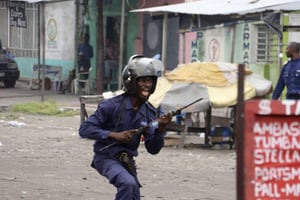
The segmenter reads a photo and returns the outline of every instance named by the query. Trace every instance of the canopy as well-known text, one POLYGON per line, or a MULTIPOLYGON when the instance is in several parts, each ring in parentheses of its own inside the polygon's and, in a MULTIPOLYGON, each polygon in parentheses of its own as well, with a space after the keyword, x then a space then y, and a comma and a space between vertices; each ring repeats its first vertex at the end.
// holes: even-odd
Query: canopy
POLYGON ((71 0, 19 0, 17 1, 22 1, 30 3, 39 3, 43 2, 48 3, 53 3, 67 1, 73 1, 71 0))
MULTIPOLYGON (((183 111, 188 112, 202 112, 207 110, 209 106, 216 107, 223 107, 232 106, 237 103, 237 73, 238 71, 237 64, 220 62, 197 62, 180 65, 172 71, 168 73, 163 77, 159 78, 155 92, 150 96, 149 101, 156 107, 161 106, 164 111, 168 111, 175 110, 188 104, 201 97, 204 99, 183 111)), ((271 92, 272 88, 272 82, 254 73, 249 69, 245 67, 244 96, 245 100, 257 97, 263 97, 271 92)))
POLYGON ((133 10, 130 12, 167 12, 188 14, 209 15, 222 15, 237 14, 241 15, 249 13, 254 13, 268 11, 289 11, 300 10, 300 0, 201 0, 197 1, 185 3, 174 4, 165 6, 161 6, 139 9, 133 10))

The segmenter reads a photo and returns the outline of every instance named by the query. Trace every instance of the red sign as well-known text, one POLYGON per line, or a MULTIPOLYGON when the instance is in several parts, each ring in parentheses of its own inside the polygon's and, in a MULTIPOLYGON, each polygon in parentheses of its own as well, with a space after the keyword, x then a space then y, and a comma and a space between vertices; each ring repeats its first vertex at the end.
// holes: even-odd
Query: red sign
POLYGON ((245 153, 244 157, 245 169, 244 173, 245 177, 245 200, 292 200, 300 198, 300 111, 300 101, 289 100, 281 101, 260 100, 246 102, 245 107, 245 136, 244 134, 245 153))

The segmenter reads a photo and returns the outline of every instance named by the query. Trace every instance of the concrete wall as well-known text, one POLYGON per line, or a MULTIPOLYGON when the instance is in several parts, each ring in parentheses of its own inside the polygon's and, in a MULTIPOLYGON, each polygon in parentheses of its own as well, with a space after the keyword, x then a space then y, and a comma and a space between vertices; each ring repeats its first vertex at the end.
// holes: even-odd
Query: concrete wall
MULTIPOLYGON (((68 78, 68 71, 74 68, 75 44, 75 5, 73 1, 66 1, 64 2, 54 3, 50 3, 45 5, 45 44, 45 63, 49 65, 63 66, 62 79, 65 80, 68 78)), ((18 57, 17 56, 16 60, 19 66, 21 73, 21 78, 25 78, 27 79, 31 77, 31 73, 32 65, 38 63, 38 58, 18 57)))

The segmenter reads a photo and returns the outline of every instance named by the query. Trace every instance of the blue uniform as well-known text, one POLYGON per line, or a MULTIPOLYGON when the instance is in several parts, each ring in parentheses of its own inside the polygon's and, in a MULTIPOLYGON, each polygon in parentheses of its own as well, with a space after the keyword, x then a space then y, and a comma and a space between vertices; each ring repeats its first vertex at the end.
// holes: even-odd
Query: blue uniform
POLYGON ((82 65, 84 71, 88 71, 91 65, 90 59, 93 57, 93 47, 89 44, 80 44, 79 46, 78 53, 82 54, 79 58, 79 67, 81 67, 82 65))
POLYGON ((131 173, 123 167, 120 161, 115 158, 115 156, 122 152, 126 152, 131 156, 137 156, 138 154, 137 149, 140 143, 141 135, 143 134, 145 141, 145 146, 148 152, 152 154, 156 154, 160 151, 164 144, 164 134, 158 132, 157 128, 152 127, 139 134, 134 135, 131 141, 127 143, 118 143, 102 151, 101 148, 114 142, 116 142, 108 137, 110 131, 119 132, 132 129, 137 129, 142 126, 157 118, 157 111, 152 106, 147 103, 142 104, 138 111, 133 110, 131 99, 129 95, 125 93, 107 100, 99 105, 95 113, 88 118, 85 122, 81 124, 79 131, 80 137, 97 140, 94 144, 94 157, 92 165, 102 175, 108 178, 111 184, 117 187, 118 191, 116 195, 116 200, 139 200, 140 198, 139 183, 136 176, 136 171, 131 173))
POLYGON ((287 86, 287 91, 286 98, 289 99, 300 99, 300 59, 290 60, 287 64, 285 64, 282 70, 278 81, 272 96, 272 99, 278 99, 280 96, 285 86, 287 86))

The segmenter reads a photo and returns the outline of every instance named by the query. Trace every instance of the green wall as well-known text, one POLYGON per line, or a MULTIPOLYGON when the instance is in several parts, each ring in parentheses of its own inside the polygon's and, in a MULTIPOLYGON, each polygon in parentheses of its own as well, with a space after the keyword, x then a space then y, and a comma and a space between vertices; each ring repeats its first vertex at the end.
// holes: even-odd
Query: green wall
MULTIPOLYGON (((15 58, 15 59, 18 64, 20 71, 20 77, 23 79, 30 79, 32 75, 32 68, 33 64, 37 64, 38 63, 38 59, 34 58, 30 58, 18 57, 19 58, 15 58)), ((69 74, 69 70, 72 70, 74 66, 74 62, 69 60, 51 60, 47 59, 45 63, 46 65, 61 66, 63 69, 62 76, 62 80, 67 80, 69 74)), ((40 61, 41 63, 42 65, 42 61, 40 61)))
MULTIPOLYGON (((137 28, 138 20, 138 14, 128 12, 132 9, 126 3, 125 24, 125 30, 124 43, 123 48, 124 46, 124 50, 123 61, 125 66, 129 57, 135 52, 134 45, 134 40, 138 34, 138 26, 137 28)), ((89 15, 84 17, 84 24, 89 24, 90 34, 90 42, 94 49, 94 56, 90 63, 94 66, 92 70, 91 75, 92 79, 96 80, 96 71, 97 65, 96 67, 97 46, 98 24, 98 12, 97 7, 98 0, 89 1, 89 15)), ((117 16, 121 17, 121 13, 122 1, 118 0, 112 0, 112 4, 103 4, 103 17, 108 16, 117 16)), ((131 0, 130 3, 135 6, 138 1, 136 0, 131 0)))

